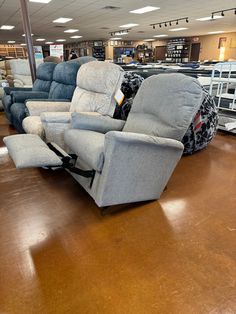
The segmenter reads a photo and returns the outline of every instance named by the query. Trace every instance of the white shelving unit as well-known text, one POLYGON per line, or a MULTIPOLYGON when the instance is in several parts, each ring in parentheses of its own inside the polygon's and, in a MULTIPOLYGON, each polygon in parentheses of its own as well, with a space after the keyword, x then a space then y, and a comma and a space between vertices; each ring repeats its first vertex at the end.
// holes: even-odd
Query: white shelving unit
POLYGON ((210 88, 209 90, 210 94, 216 97, 216 101, 218 109, 219 117, 219 121, 218 128, 236 134, 236 62, 225 62, 223 63, 219 63, 215 65, 212 72, 210 88))

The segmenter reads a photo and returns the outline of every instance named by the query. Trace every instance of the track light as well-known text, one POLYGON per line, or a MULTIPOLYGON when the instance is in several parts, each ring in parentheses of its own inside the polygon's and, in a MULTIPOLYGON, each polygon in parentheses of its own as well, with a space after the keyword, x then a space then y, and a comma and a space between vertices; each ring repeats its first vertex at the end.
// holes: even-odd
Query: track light
POLYGON ((162 24, 159 24, 160 29, 162 26, 162 24))
POLYGON ((186 19, 186 23, 189 23, 189 21, 187 17, 186 19))
POLYGON ((176 25, 180 24, 179 23, 178 19, 176 22, 176 25))
POLYGON ((169 26, 172 26, 172 24, 173 23, 169 22, 169 26))
POLYGON ((153 29, 155 29, 155 25, 153 25, 153 29))
POLYGON ((222 11, 221 14, 222 18, 224 15, 224 11, 222 11))
POLYGON ((236 7, 234 13, 236 16, 236 7))
POLYGON ((165 23, 165 27, 167 27, 167 23, 165 23))
POLYGON ((214 19, 214 14, 212 12, 211 19, 214 19))

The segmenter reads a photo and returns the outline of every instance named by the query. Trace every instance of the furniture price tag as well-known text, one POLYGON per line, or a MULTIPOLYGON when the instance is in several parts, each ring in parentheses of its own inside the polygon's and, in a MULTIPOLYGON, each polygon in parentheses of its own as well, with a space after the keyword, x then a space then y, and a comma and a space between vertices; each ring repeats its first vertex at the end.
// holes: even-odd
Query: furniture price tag
POLYGON ((119 105, 121 105, 123 101, 125 96, 124 96, 123 92, 119 89, 118 89, 114 97, 116 101, 119 105))

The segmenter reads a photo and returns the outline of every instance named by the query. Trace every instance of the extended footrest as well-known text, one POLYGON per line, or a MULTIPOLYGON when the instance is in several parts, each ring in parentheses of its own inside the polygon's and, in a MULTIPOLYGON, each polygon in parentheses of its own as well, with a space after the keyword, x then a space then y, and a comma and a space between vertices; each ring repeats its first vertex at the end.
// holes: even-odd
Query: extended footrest
POLYGON ((15 164, 16 168, 21 169, 19 168, 42 167, 51 167, 62 166, 63 162, 47 145, 38 135, 26 134, 17 134, 19 135, 6 136, 3 140, 6 145, 8 149, 9 154, 13 160, 15 164))

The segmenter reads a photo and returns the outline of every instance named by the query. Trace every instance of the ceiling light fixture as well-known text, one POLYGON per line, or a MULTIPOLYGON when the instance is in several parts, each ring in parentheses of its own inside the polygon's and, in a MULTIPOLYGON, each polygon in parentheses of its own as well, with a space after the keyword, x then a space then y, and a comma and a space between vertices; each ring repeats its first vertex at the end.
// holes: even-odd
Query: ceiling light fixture
POLYGON ((225 12, 232 11, 234 11, 234 14, 236 14, 236 8, 235 7, 233 8, 222 10, 212 12, 212 19, 213 19, 215 14, 219 13, 221 16, 222 17, 226 16, 225 15, 225 12))
POLYGON ((168 35, 166 34, 161 34, 159 35, 154 35, 153 37, 157 38, 168 37, 168 35))
POLYGON ((155 28, 156 27, 154 26, 159 25, 160 29, 162 25, 163 24, 166 28, 168 25, 171 26, 175 23, 177 26, 179 23, 179 21, 186 21, 184 22, 189 23, 189 18, 187 17, 183 17, 185 18, 180 18, 172 20, 164 21, 156 23, 151 24, 149 25, 153 27, 154 30, 155 28))
POLYGON ((69 30, 65 30, 64 33, 74 33, 79 31, 79 29, 67 29, 69 30))
POLYGON ((180 28, 169 29, 169 31, 175 32, 178 31, 186 30, 189 28, 182 27, 180 28))
POLYGON ((130 23, 129 24, 125 24, 118 27, 125 28, 129 28, 134 27, 139 25, 140 24, 130 23))
POLYGON ((53 21, 53 23, 66 23, 74 19, 71 18, 67 18, 61 17, 53 21))
POLYGON ((114 39, 114 41, 123 39, 120 37, 113 37, 115 38, 111 38, 109 39, 113 41, 114 39))
POLYGON ((16 41, 9 40, 8 43, 10 44, 14 44, 16 41))
POLYGON ((146 39, 142 41, 147 42, 155 41, 155 39, 146 39))
POLYGON ((208 32, 208 34, 220 34, 225 32, 223 31, 210 31, 212 32, 208 32))
POLYGON ((36 41, 41 42, 47 40, 43 38, 39 38, 37 39, 36 40, 36 41))
POLYGON ((40 3, 48 4, 48 3, 52 1, 50 0, 29 0, 29 2, 40 3))
POLYGON ((198 21, 209 21, 217 19, 220 19, 224 17, 221 16, 212 14, 211 16, 201 18, 195 19, 198 21))
POLYGON ((161 9, 160 8, 160 7, 147 6, 139 9, 138 9, 130 11, 128 12, 132 13, 137 14, 142 14, 157 10, 161 9))
POLYGON ((67 40, 65 39, 57 39, 56 42, 65 42, 67 40))
POLYGON ((55 42, 47 41, 49 42, 46 42, 44 43, 49 45, 54 43, 55 42))
POLYGON ((82 38, 84 36, 74 35, 76 36, 72 36, 69 38, 75 39, 82 38))
POLYGON ((15 28, 15 26, 9 25, 2 25, 0 28, 2 30, 11 30, 15 28))
MULTIPOLYGON (((21 35, 24 37, 25 37, 25 34, 21 35)), ((31 36, 34 36, 34 34, 31 34, 31 36)))
POLYGON ((26 46, 26 44, 24 43, 19 44, 22 46, 26 46))

